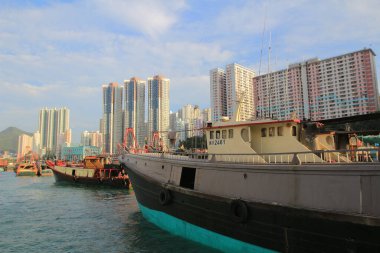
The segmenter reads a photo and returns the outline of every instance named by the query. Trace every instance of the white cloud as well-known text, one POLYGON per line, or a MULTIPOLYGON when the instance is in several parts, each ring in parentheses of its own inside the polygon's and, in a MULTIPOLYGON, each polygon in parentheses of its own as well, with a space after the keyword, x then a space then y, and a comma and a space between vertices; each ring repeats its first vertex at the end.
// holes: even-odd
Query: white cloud
POLYGON ((117 0, 98 0, 96 3, 98 11, 104 14, 108 17, 122 24, 135 30, 135 32, 139 32, 144 33, 152 37, 155 37, 164 33, 172 27, 177 22, 179 14, 186 6, 185 1, 167 0, 162 1, 152 0, 129 1, 117 0))

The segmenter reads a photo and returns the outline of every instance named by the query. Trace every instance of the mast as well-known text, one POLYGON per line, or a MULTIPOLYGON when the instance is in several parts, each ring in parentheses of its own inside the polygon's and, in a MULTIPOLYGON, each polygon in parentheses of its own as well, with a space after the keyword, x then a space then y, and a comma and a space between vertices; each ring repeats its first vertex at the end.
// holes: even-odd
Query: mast
POLYGON ((263 48, 264 40, 264 36, 266 28, 266 23, 267 13, 267 9, 265 6, 265 9, 264 24, 263 28, 261 40, 261 44, 260 57, 259 67, 259 71, 258 75, 260 76, 261 72, 262 56, 263 48))
POLYGON ((268 75, 267 90, 269 102, 268 105, 269 108, 268 109, 269 115, 267 116, 271 117, 271 84, 271 74, 270 62, 271 54, 271 32, 269 32, 269 39, 268 56, 268 75))

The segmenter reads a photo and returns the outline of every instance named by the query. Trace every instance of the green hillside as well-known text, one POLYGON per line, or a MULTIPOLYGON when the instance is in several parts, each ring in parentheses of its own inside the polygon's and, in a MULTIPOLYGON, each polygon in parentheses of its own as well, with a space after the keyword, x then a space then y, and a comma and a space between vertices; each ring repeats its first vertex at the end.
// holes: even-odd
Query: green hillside
POLYGON ((15 153, 17 152, 18 138, 21 134, 26 134, 32 136, 32 133, 26 132, 15 127, 8 127, 8 128, 0 132, 0 150, 3 151, 9 151, 15 153))

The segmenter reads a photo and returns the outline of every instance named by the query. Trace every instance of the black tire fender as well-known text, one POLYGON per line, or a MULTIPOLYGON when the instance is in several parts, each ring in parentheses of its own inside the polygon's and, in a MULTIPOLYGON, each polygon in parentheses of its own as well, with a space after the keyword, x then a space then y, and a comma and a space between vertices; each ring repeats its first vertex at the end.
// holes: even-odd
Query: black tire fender
POLYGON ((162 189, 159 194, 158 199, 160 204, 162 205, 166 205, 170 204, 170 203, 172 199, 172 197, 170 191, 167 189, 162 189))
POLYGON ((230 205, 230 212, 231 216, 234 221, 239 223, 243 223, 247 221, 249 216, 249 210, 247 205, 245 201, 238 199, 234 200, 233 200, 230 205))

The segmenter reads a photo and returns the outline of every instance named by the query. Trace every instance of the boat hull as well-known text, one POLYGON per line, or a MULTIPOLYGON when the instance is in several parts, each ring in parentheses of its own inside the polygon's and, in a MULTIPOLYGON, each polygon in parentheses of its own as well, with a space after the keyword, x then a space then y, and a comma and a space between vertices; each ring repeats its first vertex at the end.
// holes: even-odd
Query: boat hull
POLYGON ((129 179, 117 178, 116 177, 110 178, 103 178, 89 177, 73 176, 69 174, 65 174, 53 168, 50 168, 53 172, 56 182, 65 182, 75 184, 79 184, 97 186, 105 186, 117 188, 124 188, 128 189, 130 184, 129 179))
POLYGON ((380 252, 380 224, 378 219, 362 218, 368 220, 363 222, 361 217, 286 207, 277 205, 254 202, 244 202, 247 208, 247 218, 242 220, 234 214, 233 204, 237 200, 210 195, 168 184, 163 184, 139 172, 138 168, 127 165, 126 169, 133 185, 135 193, 143 215, 151 222, 170 232, 212 247, 225 252, 270 252, 270 250, 281 252, 380 252), (169 192, 170 201, 166 202, 162 198, 163 192, 169 192))
POLYGON ((47 176, 53 176, 53 171, 50 169, 44 168, 46 169, 42 169, 40 172, 40 176, 44 177, 47 176))

